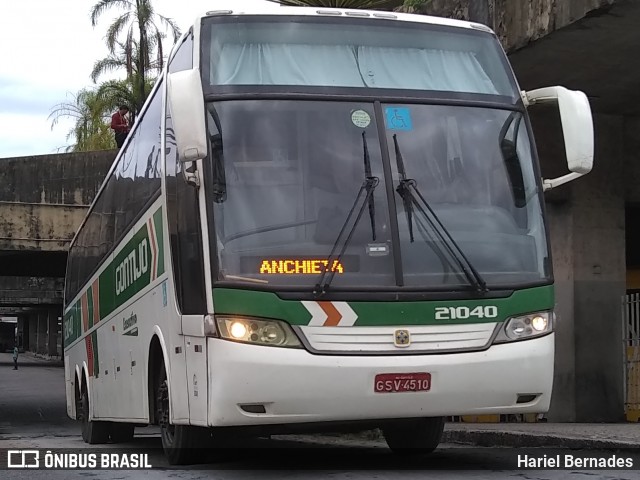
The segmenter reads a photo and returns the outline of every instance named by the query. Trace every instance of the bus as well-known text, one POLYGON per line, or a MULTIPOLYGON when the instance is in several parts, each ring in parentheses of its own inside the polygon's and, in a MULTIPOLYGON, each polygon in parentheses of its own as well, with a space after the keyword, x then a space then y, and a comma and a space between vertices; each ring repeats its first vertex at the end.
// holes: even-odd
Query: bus
POLYGON ((215 448, 228 432, 244 435, 380 428, 391 451, 427 453, 439 446, 446 416, 540 413, 549 409, 554 367, 554 289, 548 231, 545 220, 544 192, 590 172, 593 161, 593 123, 586 95, 557 86, 521 92, 496 35, 484 25, 435 17, 378 11, 283 6, 269 1, 212 1, 212 9, 198 18, 177 44, 70 246, 65 289, 64 356, 68 416, 79 421, 85 443, 128 442, 138 426, 159 425, 164 452, 172 465, 198 461, 201 446, 215 448), (568 173, 558 178, 542 179, 527 110, 536 104, 556 104, 562 121, 568 173))

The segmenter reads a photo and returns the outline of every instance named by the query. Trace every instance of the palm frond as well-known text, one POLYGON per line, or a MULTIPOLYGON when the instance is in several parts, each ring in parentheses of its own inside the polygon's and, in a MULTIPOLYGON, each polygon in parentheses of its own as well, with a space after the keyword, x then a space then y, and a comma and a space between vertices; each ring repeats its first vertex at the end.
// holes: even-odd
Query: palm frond
POLYGON ((103 13, 112 8, 119 8, 129 10, 134 9, 135 5, 129 0, 100 0, 91 8, 90 15, 91 22, 93 27, 95 27, 99 18, 103 13))
POLYGON ((158 14, 156 14, 160 21, 164 26, 166 28, 173 34, 173 39, 174 43, 180 38, 181 32, 176 22, 171 18, 158 14))
POLYGON ((95 84, 99 77, 106 73, 110 72, 119 68, 126 67, 126 60, 122 58, 118 58, 112 55, 106 58, 96 61, 94 64, 90 77, 95 84))
POLYGON ((106 44, 110 53, 114 53, 116 45, 118 44, 118 39, 122 32, 129 23, 130 22, 131 12, 125 12, 114 20, 107 30, 105 37, 106 44))

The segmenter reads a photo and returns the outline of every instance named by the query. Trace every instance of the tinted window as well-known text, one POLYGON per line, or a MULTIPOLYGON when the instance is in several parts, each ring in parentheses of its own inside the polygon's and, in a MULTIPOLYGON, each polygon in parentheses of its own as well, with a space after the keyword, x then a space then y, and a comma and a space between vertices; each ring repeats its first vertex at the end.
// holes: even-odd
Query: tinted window
POLYGON ((193 39, 191 33, 180 46, 169 64, 169 73, 192 69, 193 61, 193 39))
POLYGON ((128 142, 119 156, 115 167, 106 182, 75 242, 70 251, 68 263, 66 290, 66 302, 70 301, 86 283, 121 239, 145 210, 159 192, 161 183, 160 176, 160 164, 162 89, 160 85, 143 115, 138 120, 128 142))

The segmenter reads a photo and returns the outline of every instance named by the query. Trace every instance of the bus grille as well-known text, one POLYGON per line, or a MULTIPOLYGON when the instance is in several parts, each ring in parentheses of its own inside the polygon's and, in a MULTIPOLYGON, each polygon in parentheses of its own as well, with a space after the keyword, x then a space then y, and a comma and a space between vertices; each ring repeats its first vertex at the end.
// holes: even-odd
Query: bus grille
POLYGON ((347 327, 304 326, 299 328, 306 340, 307 345, 313 351, 321 352, 368 353, 434 353, 450 351, 482 350, 489 345, 496 327, 497 323, 479 323, 475 324, 449 325, 374 327, 357 326, 347 327), (397 330, 407 330, 410 335, 410 342, 408 346, 401 347, 394 345, 397 330))

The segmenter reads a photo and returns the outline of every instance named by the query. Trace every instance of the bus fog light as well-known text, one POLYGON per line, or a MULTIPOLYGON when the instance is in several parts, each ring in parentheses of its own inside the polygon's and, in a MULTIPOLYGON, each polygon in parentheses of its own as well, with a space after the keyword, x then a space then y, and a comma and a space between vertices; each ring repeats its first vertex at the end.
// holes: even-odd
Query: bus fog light
POLYGON ((221 338, 234 341, 259 345, 285 347, 290 347, 301 348, 302 345, 290 326, 285 322, 273 320, 265 320, 250 318, 220 316, 216 316, 216 320, 221 338))
POLYGON ((495 343, 502 343, 536 337, 549 333, 553 330, 552 319, 552 312, 536 312, 534 313, 510 318, 506 321, 503 329, 501 329, 495 340, 495 343))

